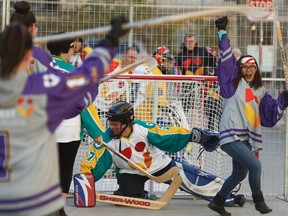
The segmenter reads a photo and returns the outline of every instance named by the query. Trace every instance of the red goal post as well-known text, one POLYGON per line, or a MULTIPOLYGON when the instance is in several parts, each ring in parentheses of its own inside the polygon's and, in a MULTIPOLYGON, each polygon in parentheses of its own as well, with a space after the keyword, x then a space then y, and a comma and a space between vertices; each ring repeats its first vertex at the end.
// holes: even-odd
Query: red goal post
POLYGON ((139 75, 127 74, 123 74, 113 78, 116 79, 124 79, 147 80, 165 80, 182 81, 180 80, 187 81, 218 81, 217 76, 206 76, 188 75, 139 75))

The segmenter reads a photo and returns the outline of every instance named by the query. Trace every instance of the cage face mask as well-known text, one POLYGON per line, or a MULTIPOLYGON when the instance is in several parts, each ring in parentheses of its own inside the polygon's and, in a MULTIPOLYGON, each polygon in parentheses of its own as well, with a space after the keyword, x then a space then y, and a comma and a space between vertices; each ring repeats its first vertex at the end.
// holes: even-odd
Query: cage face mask
POLYGON ((107 120, 113 122, 113 121, 117 121, 121 123, 121 131, 118 133, 117 134, 111 130, 111 136, 114 138, 119 138, 123 135, 122 134, 127 127, 132 124, 135 117, 134 116, 134 109, 130 104, 126 102, 120 101, 111 106, 108 111, 107 116, 107 120))
POLYGON ((174 74, 174 57, 171 51, 165 46, 160 46, 162 47, 158 47, 152 54, 152 55, 156 60, 158 64, 158 68, 160 69, 163 74, 172 75, 174 74))

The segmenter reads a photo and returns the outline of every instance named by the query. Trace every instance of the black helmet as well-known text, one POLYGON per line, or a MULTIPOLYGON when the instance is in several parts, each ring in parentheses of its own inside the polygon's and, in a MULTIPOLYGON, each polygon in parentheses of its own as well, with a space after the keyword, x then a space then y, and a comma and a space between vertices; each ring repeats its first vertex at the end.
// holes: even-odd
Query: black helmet
POLYGON ((119 121, 123 124, 127 124, 131 123, 134 119, 134 109, 129 103, 122 101, 120 101, 111 106, 108 111, 107 116, 108 120, 111 121, 119 121))

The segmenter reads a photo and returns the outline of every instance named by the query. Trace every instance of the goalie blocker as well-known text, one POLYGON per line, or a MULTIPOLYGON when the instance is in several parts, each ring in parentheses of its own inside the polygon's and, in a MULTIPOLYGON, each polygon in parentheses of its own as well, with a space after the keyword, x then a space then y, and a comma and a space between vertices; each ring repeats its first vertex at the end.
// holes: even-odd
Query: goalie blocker
POLYGON ((192 131, 191 142, 195 142, 198 143, 203 146, 203 147, 206 151, 211 152, 215 150, 219 147, 219 132, 217 132, 206 130, 199 128, 193 128, 192 131))

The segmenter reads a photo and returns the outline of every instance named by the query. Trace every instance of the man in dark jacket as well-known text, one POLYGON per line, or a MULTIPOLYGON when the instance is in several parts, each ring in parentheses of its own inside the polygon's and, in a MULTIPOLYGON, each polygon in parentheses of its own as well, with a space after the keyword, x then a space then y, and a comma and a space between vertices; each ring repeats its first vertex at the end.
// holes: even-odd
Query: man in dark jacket
POLYGON ((195 35, 193 34, 186 34, 184 37, 184 41, 182 45, 181 46, 181 50, 177 55, 177 63, 178 65, 181 69, 183 75, 207 75, 211 76, 216 75, 216 62, 218 54, 212 49, 208 47, 201 47, 197 46, 197 40, 195 35))

